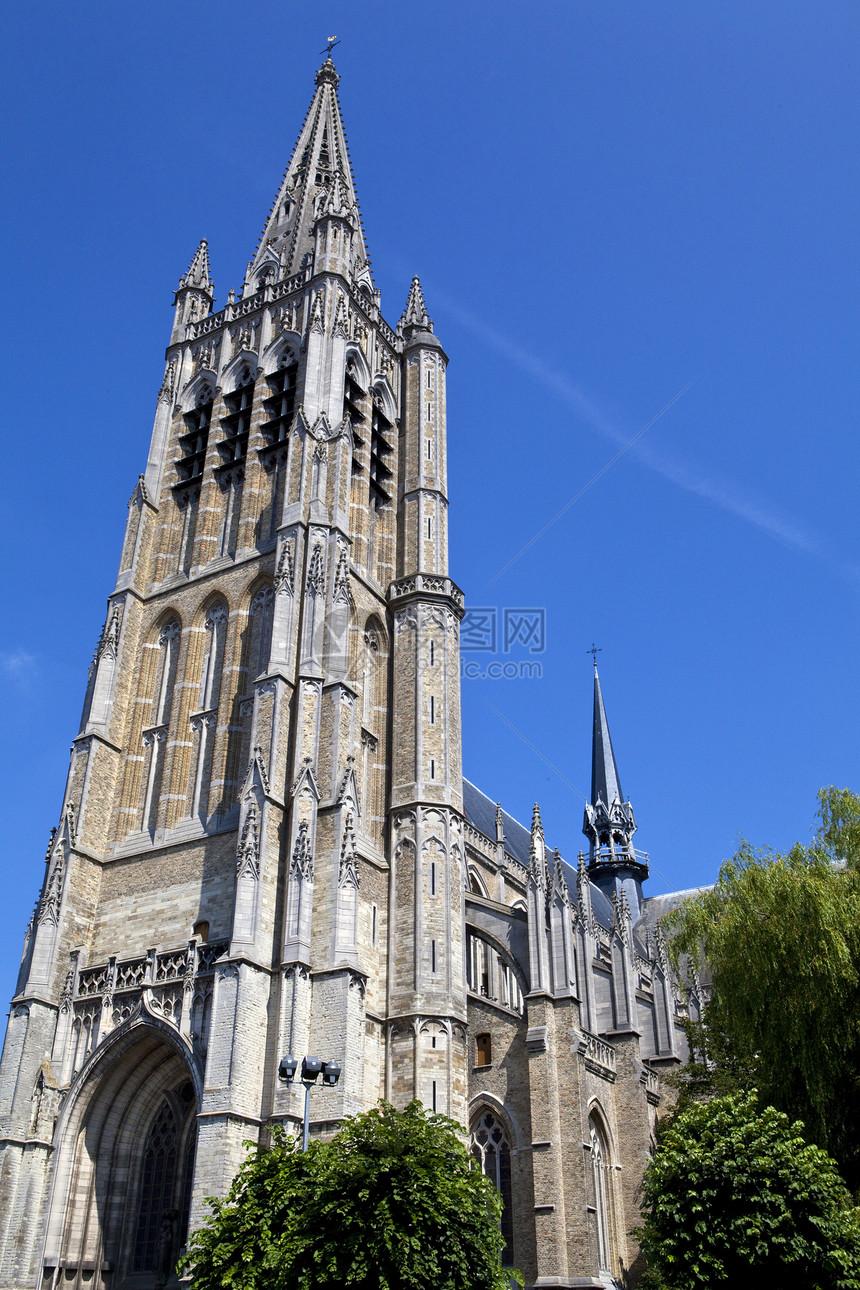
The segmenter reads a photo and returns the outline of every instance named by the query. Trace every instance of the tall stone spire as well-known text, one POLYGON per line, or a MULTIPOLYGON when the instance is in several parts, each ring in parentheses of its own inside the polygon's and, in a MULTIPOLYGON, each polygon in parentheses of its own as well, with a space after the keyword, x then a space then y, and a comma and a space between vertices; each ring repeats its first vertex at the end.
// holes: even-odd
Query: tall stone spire
POLYGON ((633 848, 632 839, 637 827, 631 803, 624 799, 607 719, 597 667, 595 662, 594 682, 591 799, 584 810, 583 832, 589 841, 588 875, 608 896, 625 894, 635 921, 642 900, 641 883, 648 875, 647 855, 633 848))
MULTIPOLYGON (((309 264, 316 248, 315 221, 326 215, 339 217, 351 225, 351 267, 357 276, 365 268, 370 279, 364 238, 337 93, 339 77, 329 57, 316 74, 316 90, 290 161, 248 269, 246 290, 255 291, 267 277, 276 281, 294 274, 309 264)), ((372 295, 372 281, 367 282, 372 295)))
POLYGON ((614 801, 624 802, 617 766, 606 715, 597 667, 595 663, 594 672, 594 695, 593 718, 591 797, 591 803, 595 806, 599 800, 609 807, 614 801))

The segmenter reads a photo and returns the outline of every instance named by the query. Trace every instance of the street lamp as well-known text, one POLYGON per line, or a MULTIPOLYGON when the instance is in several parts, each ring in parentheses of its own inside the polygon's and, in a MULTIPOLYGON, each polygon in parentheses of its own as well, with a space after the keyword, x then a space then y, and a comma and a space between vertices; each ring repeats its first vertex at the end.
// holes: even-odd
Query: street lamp
MULTIPOLYGON (((302 1059, 300 1078, 305 1090, 303 1126, 303 1152, 308 1149, 309 1123, 309 1101, 310 1089, 320 1075, 324 1084, 330 1086, 337 1085, 341 1072, 341 1066, 335 1061, 324 1062, 316 1056, 307 1056, 302 1059)), ((298 1066, 298 1060, 290 1054, 281 1059, 278 1069, 278 1078, 288 1085, 293 1084, 298 1066)))

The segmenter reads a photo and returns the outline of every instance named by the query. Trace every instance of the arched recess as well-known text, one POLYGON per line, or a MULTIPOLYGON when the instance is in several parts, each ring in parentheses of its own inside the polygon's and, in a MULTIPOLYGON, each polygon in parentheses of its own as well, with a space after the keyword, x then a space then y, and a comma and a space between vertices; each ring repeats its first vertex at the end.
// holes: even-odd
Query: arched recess
POLYGON ((488 892, 485 884, 478 870, 474 865, 469 865, 467 869, 468 887, 469 892, 484 898, 488 898, 488 892))
POLYGON ((397 419, 397 404, 391 387, 386 377, 379 375, 372 382, 372 392, 376 397, 383 414, 389 423, 394 424, 397 419))
POLYGON ((223 392, 234 392, 249 384, 253 384, 260 373, 259 362, 256 352, 246 348, 239 350, 222 371, 219 384, 223 392))
POLYGON ((184 415, 192 412, 200 406, 214 401, 215 395, 215 373, 209 368, 203 368, 196 376, 189 381, 182 392, 178 405, 178 411, 184 415))
POLYGON ((365 622, 363 630, 353 634, 358 654, 353 673, 361 693, 361 750, 360 783, 362 828, 371 835, 384 813, 384 752, 383 741, 385 736, 388 681, 388 637, 380 618, 372 613, 365 622))
POLYGON ((588 1128, 590 1151, 590 1178, 589 1182, 590 1202, 593 1207, 594 1237, 596 1255, 600 1271, 613 1275, 616 1262, 616 1227, 615 1216, 614 1157, 610 1133, 602 1109, 595 1099, 589 1105, 588 1128))
POLYGON ((353 456, 352 463, 353 480, 359 475, 366 480, 368 461, 368 393, 371 383, 371 374, 364 354, 354 342, 347 345, 345 358, 343 420, 350 422, 353 456))
POLYGON ((268 579, 257 579, 252 582, 245 596, 237 635, 232 646, 234 687, 230 696, 220 696, 231 704, 228 741, 226 753, 223 800, 217 808, 219 816, 224 816, 235 803, 251 757, 250 737, 254 704, 254 684, 258 677, 267 671, 271 652, 274 605, 274 588, 268 579))
POLYGON ((211 792, 215 785, 216 743, 225 666, 230 613, 227 601, 220 592, 208 597, 193 625, 186 669, 189 711, 181 717, 185 729, 190 729, 191 748, 186 748, 182 773, 176 775, 177 785, 173 792, 183 792, 190 816, 200 819, 205 825, 210 815, 210 796, 214 805, 218 791, 211 792))
POLYGON ((293 364, 298 364, 300 351, 301 339, 299 332, 294 330, 285 332, 271 342, 264 352, 261 358, 263 372, 269 380, 280 370, 288 367, 293 364))
POLYGON ((117 833, 119 841, 134 832, 148 829, 153 835, 157 825, 165 766, 168 734, 174 713, 174 697, 179 669, 183 625, 176 611, 171 607, 160 614, 145 636, 136 675, 137 690, 132 708, 117 833))
POLYGON ((477 928, 467 921, 466 928, 466 977, 468 990, 521 1016, 525 1015, 524 999, 528 989, 525 976, 518 962, 502 944, 482 929, 477 928))
POLYGON ((42 1264, 46 1280, 62 1267, 64 1290, 153 1290, 176 1281, 174 1265, 187 1236, 201 1076, 181 1038, 164 1023, 138 1015, 115 1032, 88 1062, 73 1083, 56 1130, 56 1151, 42 1264))
POLYGON ((514 1217, 512 1175, 512 1146, 514 1139, 507 1117, 498 1104, 490 1105, 487 1098, 481 1098, 471 1110, 469 1151, 485 1175, 494 1183, 502 1198, 501 1228, 505 1243, 502 1253, 502 1265, 511 1266, 514 1261, 513 1235, 514 1231, 514 1217))

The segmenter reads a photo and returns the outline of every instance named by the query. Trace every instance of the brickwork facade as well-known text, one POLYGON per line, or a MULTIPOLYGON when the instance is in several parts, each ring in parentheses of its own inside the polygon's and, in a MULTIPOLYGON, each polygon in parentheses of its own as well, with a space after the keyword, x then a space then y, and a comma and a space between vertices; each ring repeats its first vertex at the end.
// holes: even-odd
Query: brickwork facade
POLYGON ((240 294, 217 312, 205 241, 180 282, 147 466, 132 494, 119 574, 92 667, 58 827, 51 836, 42 891, 27 937, 0 1070, 0 1290, 149 1290, 172 1280, 176 1255, 211 1196, 225 1193, 246 1149, 274 1121, 300 1126, 304 1090, 278 1081, 280 1057, 315 1053, 342 1066, 338 1085, 311 1091, 311 1132, 321 1134, 384 1096, 401 1107, 414 1098, 458 1120, 505 1198, 506 1255, 535 1287, 621 1284, 633 1263, 638 1188, 660 1100, 658 1065, 680 1059, 679 1021, 685 1007, 641 891, 643 863, 623 849, 629 803, 607 799, 590 821, 592 849, 575 870, 547 850, 538 811, 528 831, 463 780, 459 635, 464 596, 448 574, 446 363, 416 278, 396 330, 385 323, 369 266, 336 92, 338 76, 328 60, 240 294))

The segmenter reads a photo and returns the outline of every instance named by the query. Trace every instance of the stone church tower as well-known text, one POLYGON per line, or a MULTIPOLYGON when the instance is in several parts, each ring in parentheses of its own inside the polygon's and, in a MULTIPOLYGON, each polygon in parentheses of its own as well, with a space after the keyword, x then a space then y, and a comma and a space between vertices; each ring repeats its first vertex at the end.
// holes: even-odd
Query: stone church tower
POLYGON ((538 811, 528 831, 462 778, 459 631, 464 596, 448 575, 445 357, 415 278, 396 331, 385 322, 371 272, 336 92, 338 77, 330 58, 317 73, 315 95, 239 295, 217 312, 205 241, 180 282, 146 471, 133 490, 119 572, 92 667, 60 818, 49 843, 43 887, 27 937, 0 1070, 0 1289, 144 1290, 163 1285, 207 1195, 224 1194, 251 1140, 271 1121, 300 1122, 303 1091, 278 1083, 279 1057, 314 1053, 343 1067, 337 1087, 313 1089, 310 1121, 316 1134, 385 1097, 401 1107, 415 1097, 471 1129, 473 1152, 503 1192, 508 1256, 535 1286, 607 1285, 631 1264, 635 1197, 658 1099, 657 1064, 679 1059, 681 999, 641 890, 648 860, 632 849, 633 810, 623 801, 596 676, 595 777, 585 828, 591 849, 574 870, 546 848, 538 811))

